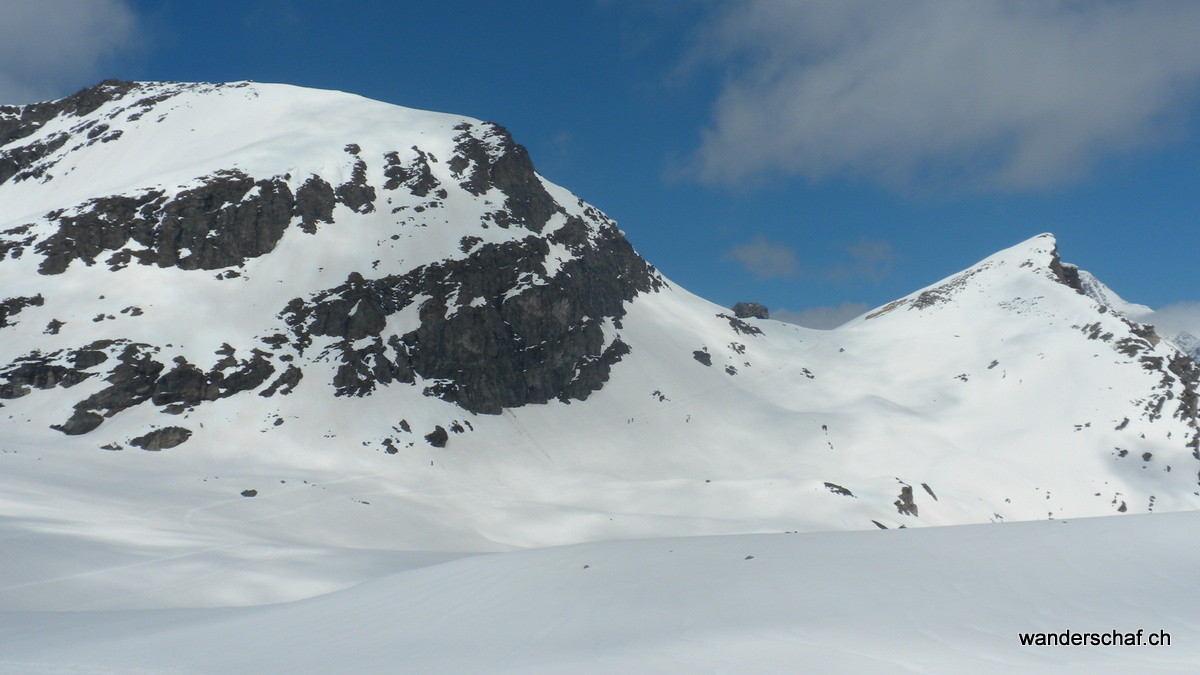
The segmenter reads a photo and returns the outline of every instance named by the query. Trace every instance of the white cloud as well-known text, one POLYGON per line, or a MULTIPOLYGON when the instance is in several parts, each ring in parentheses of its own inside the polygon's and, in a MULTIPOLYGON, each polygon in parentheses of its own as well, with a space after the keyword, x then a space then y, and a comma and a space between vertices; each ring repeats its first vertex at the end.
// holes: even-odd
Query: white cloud
POLYGON ((801 272, 794 250, 784 245, 768 241, 761 235, 756 235, 750 242, 734 247, 724 255, 725 259, 736 261, 745 269, 761 279, 769 279, 795 276, 801 272))
POLYGON ((793 311, 784 309, 771 312, 771 318, 815 329, 833 329, 866 312, 870 307, 864 303, 844 303, 837 306, 813 307, 798 311, 793 311))
POLYGON ((1150 323, 1164 332, 1170 334, 1184 331, 1200 338, 1200 302, 1182 302, 1167 305, 1149 315, 1136 317, 1138 321, 1150 323))
POLYGON ((1016 190, 1041 189, 1079 180, 1105 156, 1154 147, 1180 134, 1200 83, 1200 3, 1163 0, 1007 0, 878 2, 874 0, 819 1, 736 0, 710 23, 689 63, 713 65, 728 73, 693 165, 699 179, 714 183, 742 181, 781 172, 818 180, 834 177, 866 177, 902 191, 954 188, 1016 190))
POLYGON ((136 15, 125 0, 0 0, 0 104, 21 104, 58 97, 106 76, 101 70, 113 58, 136 47, 139 27, 136 15))

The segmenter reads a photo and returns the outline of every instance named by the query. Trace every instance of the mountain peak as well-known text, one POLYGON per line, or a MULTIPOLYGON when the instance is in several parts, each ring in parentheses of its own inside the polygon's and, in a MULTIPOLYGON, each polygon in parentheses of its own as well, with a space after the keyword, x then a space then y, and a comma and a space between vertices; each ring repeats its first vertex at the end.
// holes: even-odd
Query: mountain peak
POLYGON ((1034 292, 1037 286, 1049 280, 1076 294, 1084 294, 1078 267, 1061 261, 1055 236, 1044 232, 994 254, 964 270, 916 292, 887 304, 863 316, 861 320, 869 320, 884 316, 900 308, 911 310, 923 310, 955 304, 961 300, 968 306, 973 303, 1020 298, 1034 292))

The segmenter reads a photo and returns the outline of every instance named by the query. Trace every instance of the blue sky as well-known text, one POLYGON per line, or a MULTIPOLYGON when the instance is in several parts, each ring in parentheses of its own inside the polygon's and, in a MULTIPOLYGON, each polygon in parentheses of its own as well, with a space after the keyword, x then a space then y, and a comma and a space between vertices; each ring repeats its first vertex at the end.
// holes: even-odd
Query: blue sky
POLYGON ((291 0, 178 2, 170 0, 0 1, 0 103, 18 103, 60 96, 104 78, 224 81, 246 79, 343 90, 406 106, 457 113, 502 123, 529 149, 540 172, 616 218, 640 252, 678 284, 721 304, 753 299, 820 325, 899 297, 1041 231, 1057 233, 1063 257, 1091 271, 1125 297, 1187 317, 1200 317, 1200 105, 1200 3, 1129 1, 912 3, 653 0, 370 2, 343 3, 291 0))

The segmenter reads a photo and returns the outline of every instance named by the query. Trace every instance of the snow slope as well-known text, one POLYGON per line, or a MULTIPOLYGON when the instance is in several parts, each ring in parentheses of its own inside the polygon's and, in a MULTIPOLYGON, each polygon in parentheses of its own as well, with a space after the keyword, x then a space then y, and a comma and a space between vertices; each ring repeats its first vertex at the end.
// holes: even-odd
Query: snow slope
POLYGON ((605 673, 610 672, 1071 672, 1192 672, 1200 655, 1200 625, 1194 612, 1200 593, 1191 579, 1200 559, 1196 538, 1177 535, 1200 527, 1200 515, 1195 512, 896 531, 724 536, 603 542, 480 556, 385 575, 356 587, 305 601, 260 607, 128 612, 0 612, 0 669, 10 673, 77 672, 313 672, 336 673, 439 672, 605 673), (1075 632, 1169 634, 1170 646, 1021 646, 1018 632, 1075 632))
POLYGON ((1088 291, 1085 274, 1061 262, 1053 236, 1039 235, 830 332, 768 320, 742 319, 671 284, 633 252, 612 221, 565 190, 543 180, 504 129, 477 120, 401 108, 345 94, 263 84, 106 83, 61 101, 0 112, 0 496, 0 610, 115 610, 244 606, 312 598, 400 569, 463 555, 621 539, 897 528, 1197 509, 1196 366, 1176 348, 1088 291))

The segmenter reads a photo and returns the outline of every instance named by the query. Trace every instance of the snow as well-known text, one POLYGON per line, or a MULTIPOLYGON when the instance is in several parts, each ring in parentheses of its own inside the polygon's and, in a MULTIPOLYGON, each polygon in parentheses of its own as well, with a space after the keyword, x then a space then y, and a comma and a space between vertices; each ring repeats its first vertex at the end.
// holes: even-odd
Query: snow
POLYGON ((1192 672, 1200 653, 1200 629, 1194 610, 1200 594, 1191 580, 1200 559, 1196 538, 1177 535, 1200 526, 1200 513, 1184 513, 912 530, 674 538, 603 542, 469 557, 404 569, 404 562, 378 561, 370 582, 300 602, 241 608, 96 612, 0 612, 0 667, 6 672, 364 672, 898 672, 1192 672), (1170 634, 1171 646, 1037 647, 1020 645, 1018 632, 1137 632, 1170 634))

